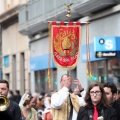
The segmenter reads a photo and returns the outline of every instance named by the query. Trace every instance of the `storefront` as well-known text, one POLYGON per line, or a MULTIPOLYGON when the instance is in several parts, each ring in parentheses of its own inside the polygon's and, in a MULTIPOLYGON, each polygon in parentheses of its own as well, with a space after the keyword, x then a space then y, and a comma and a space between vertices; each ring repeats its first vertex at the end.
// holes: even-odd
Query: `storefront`
MULTIPOLYGON (((91 43, 90 46, 90 59, 92 71, 92 79, 88 78, 89 83, 91 81, 98 81, 102 82, 102 83, 107 81, 114 82, 117 86, 119 89, 120 85, 120 46, 119 48, 120 41, 120 37, 110 36, 105 37, 99 36, 101 37, 95 37, 94 39, 94 43, 91 43)), ((81 60, 82 62, 86 62, 86 45, 82 45, 81 50, 81 56, 82 54, 81 60)))
MULTIPOLYGON (((35 57, 31 57, 30 62, 30 68, 33 73, 34 71, 34 75, 35 81, 34 81, 35 83, 35 90, 36 92, 49 91, 48 84, 48 54, 44 54, 44 55, 37 56, 35 57)), ((51 88, 49 89, 53 90, 55 89, 56 91, 57 87, 57 85, 56 76, 57 78, 56 73, 57 71, 55 66, 52 60, 51 61, 50 67, 51 75, 51 88)))

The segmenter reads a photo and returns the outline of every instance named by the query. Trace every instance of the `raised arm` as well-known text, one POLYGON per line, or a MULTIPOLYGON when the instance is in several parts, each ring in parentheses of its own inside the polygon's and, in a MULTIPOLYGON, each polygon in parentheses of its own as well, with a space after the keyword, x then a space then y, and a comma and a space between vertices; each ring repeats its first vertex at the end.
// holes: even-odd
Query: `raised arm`
POLYGON ((51 107, 58 109, 59 109, 63 106, 62 105, 67 98, 69 94, 68 90, 69 92, 69 89, 65 87, 64 86, 61 90, 53 94, 51 98, 51 107))

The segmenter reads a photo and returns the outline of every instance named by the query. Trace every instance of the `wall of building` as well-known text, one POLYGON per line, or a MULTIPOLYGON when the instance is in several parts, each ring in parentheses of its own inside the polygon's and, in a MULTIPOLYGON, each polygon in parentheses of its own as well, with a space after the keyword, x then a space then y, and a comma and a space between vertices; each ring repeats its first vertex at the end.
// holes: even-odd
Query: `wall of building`
POLYGON ((32 57, 43 55, 48 53, 49 43, 49 38, 47 37, 43 38, 42 38, 34 41, 30 43, 31 54, 31 58, 32 57))
POLYGON ((2 34, 2 48, 3 64, 2 69, 3 67, 3 79, 7 79, 10 83, 10 89, 14 90, 17 89, 21 90, 21 91, 23 94, 25 90, 29 90, 29 81, 30 83, 29 78, 30 80, 29 75, 30 71, 29 70, 29 59, 30 55, 28 41, 28 37, 26 36, 22 36, 18 31, 19 26, 18 23, 16 23, 10 26, 5 29, 3 29, 2 34), (4 61, 5 56, 8 56, 9 60, 8 62, 8 66, 5 66, 5 59, 4 61), (25 77, 22 77, 23 76, 25 77))
MULTIPOLYGON (((82 22, 90 21, 90 22, 89 28, 90 42, 94 42, 94 37, 100 35, 104 36, 105 35, 119 35, 119 32, 118 32, 120 28, 119 23, 119 13, 120 9, 117 7, 119 7, 114 0, 113 1, 109 0, 104 1, 90 0, 86 0, 88 1, 81 0, 81 2, 78 0, 74 0, 74 3, 71 8, 72 18, 71 20, 75 20, 84 21, 82 22), (116 7, 112 7, 112 5, 114 6, 116 7), (110 8, 111 6, 111 9, 107 9, 110 8), (115 13, 113 12, 118 11, 115 13), (115 26, 115 31, 114 29, 115 26)), ((64 4, 65 1, 61 1, 57 2, 54 0, 52 4, 50 4, 54 7, 49 7, 49 5, 50 1, 39 0, 33 1, 31 0, 31 2, 29 2, 27 6, 23 6, 20 10, 19 18, 20 28, 20 32, 25 35, 32 36, 35 34, 39 34, 38 35, 47 29, 47 21, 52 20, 65 21, 66 19, 66 10, 64 4), (40 9, 39 6, 42 5, 40 9), (47 8, 45 7, 48 6, 47 8)), ((46 40, 50 38, 45 38, 39 39, 32 42, 30 42, 31 57, 34 57, 48 53, 48 40, 46 40)), ((86 72, 86 63, 81 62, 81 55, 78 63, 77 66, 77 74, 76 78, 78 78, 81 82, 84 88, 87 88, 88 82, 86 72)), ((81 41, 81 45, 86 44, 86 27, 84 23, 82 26, 81 41)), ((57 69, 57 74, 58 88, 60 88, 60 84, 59 84, 61 76, 62 75, 68 71, 66 71, 61 70, 57 69)), ((32 83, 35 82, 35 71, 31 71, 31 75, 32 83)), ((32 85, 33 91, 35 90, 35 86, 33 87, 32 85)), ((69 1, 70 2, 72 1, 68 0, 66 3, 69 1)), ((37 71, 38 73, 40 70, 37 71)))
MULTIPOLYGON (((89 25, 89 31, 90 43, 93 42, 94 42, 94 37, 97 36, 120 36, 120 13, 118 12, 119 13, 112 14, 108 16, 102 17, 98 19, 92 21, 89 25)), ((48 45, 49 41, 48 40, 49 38, 47 37, 42 39, 41 39, 30 43, 31 52, 31 56, 34 57, 38 55, 42 55, 48 53, 48 45)), ((88 84, 88 82, 86 72, 86 63, 81 62, 81 57, 80 55, 79 61, 77 65, 77 77, 80 81, 81 82, 83 87, 86 89, 88 84)), ((84 24, 82 25, 81 38, 81 45, 86 44, 86 25, 84 24)), ((62 71, 64 70, 57 69, 57 78, 58 86, 56 87, 60 88, 60 84, 59 84, 61 76, 66 73, 68 72, 66 71, 62 71)), ((31 78, 34 79, 34 77, 31 78)), ((32 81, 34 81, 33 79, 32 81)), ((100 13, 99 14, 100 16, 100 13)))
POLYGON ((18 5, 26 3, 28 0, 1 0, 0 3, 0 14, 3 14, 4 12, 9 10, 18 5))
MULTIPOLYGON (((94 37, 97 36, 109 36, 107 35, 112 36, 119 36, 120 34, 120 12, 119 12, 103 17, 97 19, 92 21, 91 22, 89 26, 90 40, 90 42, 93 42, 94 41, 94 37)), ((82 28, 82 43, 84 44, 86 39, 85 36, 86 38, 85 33, 86 35, 85 31, 86 29, 85 27, 87 26, 83 25, 82 28)))
MULTIPOLYGON (((97 36, 120 36, 120 12, 118 12, 113 14, 112 14, 108 16, 102 17, 98 19, 91 21, 90 25, 89 26, 89 32, 90 42, 94 42, 94 37, 97 36)), ((81 62, 81 60, 80 60, 77 66, 78 70, 77 71, 78 78, 82 81, 82 86, 83 84, 84 88, 87 88, 87 83, 88 83, 87 79, 86 70, 86 63, 81 62)), ((86 26, 84 25, 82 25, 82 32, 81 41, 81 45, 86 44, 86 26)))

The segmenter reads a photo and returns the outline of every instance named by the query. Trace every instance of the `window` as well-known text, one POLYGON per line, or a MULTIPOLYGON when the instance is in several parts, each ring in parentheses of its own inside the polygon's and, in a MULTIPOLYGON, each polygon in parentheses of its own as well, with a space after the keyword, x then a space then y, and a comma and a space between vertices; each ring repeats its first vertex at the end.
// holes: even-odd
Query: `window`
POLYGON ((108 81, 115 83, 118 88, 120 88, 120 58, 116 58, 108 60, 108 81))
POLYGON ((5 56, 4 59, 4 66, 7 67, 9 66, 9 56, 5 56))
POLYGON ((97 81, 102 82, 102 83, 106 81, 107 75, 107 69, 106 60, 102 60, 104 61, 97 61, 91 62, 92 74, 92 78, 87 80, 91 81, 97 81))
POLYGON ((49 88, 48 83, 48 69, 44 70, 35 71, 35 86, 36 86, 35 90, 36 92, 40 92, 44 91, 45 92, 49 92, 49 90, 57 90, 57 84, 58 86, 57 79, 57 70, 55 67, 54 69, 50 69, 51 71, 50 79, 51 77, 50 81, 51 79, 51 88, 49 88))

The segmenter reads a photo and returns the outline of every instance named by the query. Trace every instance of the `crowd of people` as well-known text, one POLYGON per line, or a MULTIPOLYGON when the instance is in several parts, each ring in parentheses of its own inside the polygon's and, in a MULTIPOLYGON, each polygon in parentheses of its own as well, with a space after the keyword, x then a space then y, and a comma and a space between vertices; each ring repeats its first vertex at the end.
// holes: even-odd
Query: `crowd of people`
POLYGON ((21 95, 19 90, 15 90, 15 94, 12 90, 9 90, 8 95, 7 97, 11 100, 19 104, 19 103, 21 99, 21 95))
MULTIPOLYGON (((30 93, 26 92, 23 96, 20 95, 20 91, 16 90, 14 94, 10 89, 9 91, 9 83, 5 80, 0 80, 0 96, 4 96, 10 100, 10 103, 6 110, 2 111, 1 108, 0 109, 0 119, 3 120, 120 120, 120 90, 118 89, 117 88, 115 84, 111 82, 101 83, 97 81, 98 82, 91 82, 88 86, 87 91, 86 89, 85 91, 80 82, 81 81, 77 79, 73 80, 71 76, 67 74, 65 74, 61 76, 60 85, 61 85, 61 89, 55 92, 50 93, 48 94, 44 92, 38 93, 30 93), (72 84, 75 84, 77 87, 73 89, 72 88, 72 84)), ((0 106, 1 107, 4 104, 0 102, 0 106)))

